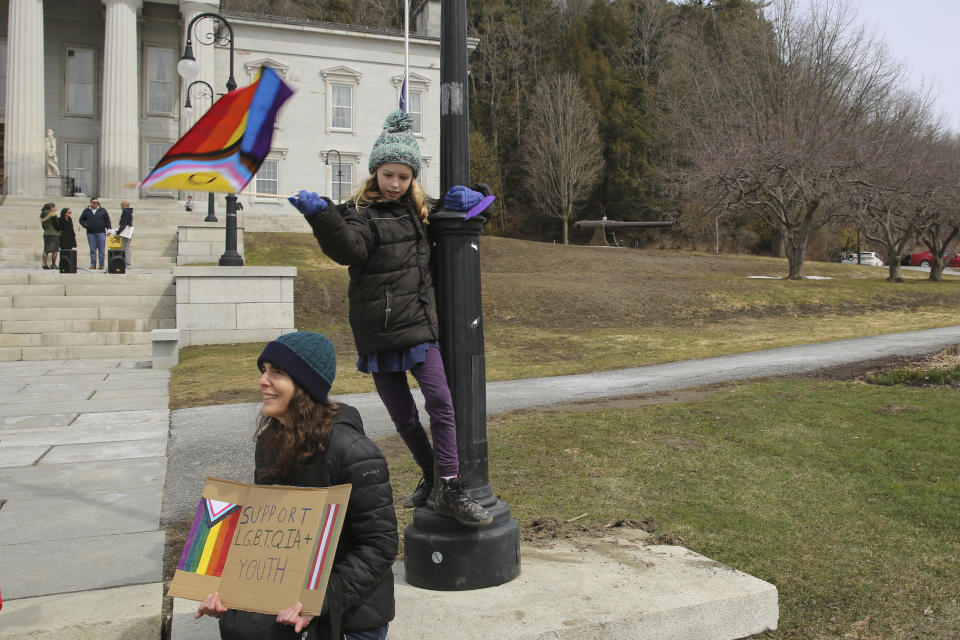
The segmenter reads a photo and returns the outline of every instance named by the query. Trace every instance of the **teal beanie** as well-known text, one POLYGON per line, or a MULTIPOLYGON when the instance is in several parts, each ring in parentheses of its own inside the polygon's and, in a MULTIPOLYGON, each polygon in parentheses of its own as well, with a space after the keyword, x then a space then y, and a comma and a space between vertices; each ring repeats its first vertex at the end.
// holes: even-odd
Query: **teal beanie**
POLYGON ((419 147, 411 132, 413 125, 413 117, 409 114, 399 110, 395 110, 386 118, 383 131, 377 139, 371 152, 368 167, 369 171, 372 175, 380 165, 394 162, 404 164, 411 167, 414 179, 418 176, 421 165, 421 157, 419 147))
POLYGON ((316 402, 326 402, 336 372, 336 354, 333 346, 327 338, 319 333, 301 331, 282 335, 267 344, 257 361, 258 369, 263 370, 263 363, 267 362, 276 368, 283 371, 316 402))

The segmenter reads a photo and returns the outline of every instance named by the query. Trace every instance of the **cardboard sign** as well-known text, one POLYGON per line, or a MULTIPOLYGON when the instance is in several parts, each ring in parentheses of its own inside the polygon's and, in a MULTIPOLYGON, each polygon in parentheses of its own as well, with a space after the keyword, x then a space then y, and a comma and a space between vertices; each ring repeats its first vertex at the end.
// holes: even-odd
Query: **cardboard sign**
POLYGON ((229 608, 272 614, 278 613, 300 601, 305 613, 319 614, 343 523, 351 489, 350 484, 324 488, 256 485, 208 477, 189 535, 168 592, 169 596, 201 601, 211 592, 219 592, 222 603, 229 608))

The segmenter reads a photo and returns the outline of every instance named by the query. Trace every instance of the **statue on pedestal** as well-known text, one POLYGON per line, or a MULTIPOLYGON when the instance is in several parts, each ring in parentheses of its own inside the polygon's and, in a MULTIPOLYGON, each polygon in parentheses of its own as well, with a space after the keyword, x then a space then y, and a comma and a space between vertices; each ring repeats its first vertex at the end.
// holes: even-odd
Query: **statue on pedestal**
POLYGON ((57 143, 52 129, 48 129, 44 143, 46 162, 46 176, 51 177, 60 177, 60 172, 58 164, 57 147, 57 143))

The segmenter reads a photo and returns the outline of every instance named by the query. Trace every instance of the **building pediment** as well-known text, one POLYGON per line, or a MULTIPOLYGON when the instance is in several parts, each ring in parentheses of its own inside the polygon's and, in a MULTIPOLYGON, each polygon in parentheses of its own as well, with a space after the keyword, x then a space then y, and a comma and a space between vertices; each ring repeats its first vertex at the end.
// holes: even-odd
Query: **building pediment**
POLYGON ((271 58, 262 58, 245 63, 245 68, 248 75, 254 78, 262 66, 272 67, 282 78, 286 78, 289 67, 271 58))
POLYGON ((334 78, 349 78, 357 82, 362 77, 361 73, 346 66, 341 65, 322 69, 320 73, 321 77, 325 79, 334 78))

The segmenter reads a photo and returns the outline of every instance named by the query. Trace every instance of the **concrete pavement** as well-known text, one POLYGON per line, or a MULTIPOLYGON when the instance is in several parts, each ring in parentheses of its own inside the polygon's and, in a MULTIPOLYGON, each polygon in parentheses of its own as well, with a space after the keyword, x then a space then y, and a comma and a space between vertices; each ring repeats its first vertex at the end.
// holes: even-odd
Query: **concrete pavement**
MULTIPOLYGON (((167 371, 150 369, 131 359, 0 363, 0 587, 5 601, 0 616, 0 638, 160 638, 163 523, 190 516, 207 475, 249 480, 252 466, 252 433, 258 405, 250 404, 167 411, 167 371)), ((398 616, 391 628, 391 639, 431 638, 449 634, 451 628, 470 629, 469 638, 583 638, 618 637, 737 638, 777 624, 776 590, 773 586, 680 548, 647 545, 624 532, 602 549, 559 545, 551 550, 523 548, 522 575, 510 584, 474 592, 429 592, 405 586, 398 565, 398 616)), ((565 402, 691 387, 720 381, 803 372, 827 366, 892 355, 925 353, 960 343, 960 326, 594 374, 489 384, 487 392, 487 414, 565 402)), ((394 432, 375 393, 338 398, 359 408, 372 438, 394 432)), ((189 612, 196 605, 176 601, 172 639, 212 638, 211 620, 195 622, 189 612)))
POLYGON ((0 587, 5 601, 0 616, 0 638, 159 638, 162 597, 162 565, 164 537, 160 522, 169 420, 167 388, 170 372, 148 368, 139 360, 99 360, 0 362, 0 587))

